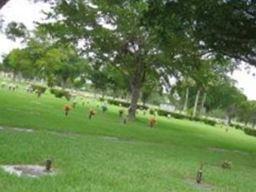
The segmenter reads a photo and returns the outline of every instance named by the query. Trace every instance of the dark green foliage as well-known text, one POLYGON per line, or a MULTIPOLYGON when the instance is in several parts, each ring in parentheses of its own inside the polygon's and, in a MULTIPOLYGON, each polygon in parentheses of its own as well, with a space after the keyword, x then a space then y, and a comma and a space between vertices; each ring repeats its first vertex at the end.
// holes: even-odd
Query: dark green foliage
POLYGON ((163 116, 167 117, 170 116, 176 119, 185 119, 193 121, 203 122, 203 123, 214 126, 217 122, 214 120, 203 118, 197 117, 193 117, 183 114, 173 112, 169 112, 164 110, 159 109, 158 111, 157 109, 157 113, 159 116, 163 116))
POLYGON ((100 101, 102 102, 105 101, 104 97, 100 97, 99 100, 100 101))
POLYGON ((113 105, 126 107, 127 109, 130 105, 130 103, 125 101, 110 99, 108 99, 108 103, 113 105))
POLYGON ((45 92, 47 88, 45 86, 37 84, 32 84, 31 87, 32 92, 36 93, 39 98, 43 93, 45 93, 45 92))
POLYGON ((63 98, 63 97, 67 99, 68 100, 72 99, 71 98, 71 94, 67 91, 63 89, 57 88, 51 88, 50 90, 50 94, 51 92, 55 97, 59 98, 63 98))
MULTIPOLYGON (((130 102, 119 100, 111 99, 107 99, 108 103, 114 105, 118 106, 122 106, 128 108, 130 107, 130 102)), ((150 107, 143 105, 139 104, 137 105, 138 109, 144 110, 144 109, 146 110, 150 107)))
POLYGON ((235 129, 244 130, 246 127, 238 124, 232 123, 228 125, 235 128, 235 129))
POLYGON ((150 4, 148 9, 145 14, 145 19, 148 20, 148 26, 156 30, 161 43, 165 46, 168 41, 173 25, 177 29, 192 28, 190 31, 190 36, 195 38, 195 42, 199 42, 199 49, 206 50, 228 56, 232 58, 242 60, 252 65, 256 65, 255 54, 256 56, 255 47, 255 39, 256 30, 255 26, 256 14, 256 5, 255 1, 243 0, 245 1, 231 0, 224 1, 208 0, 178 1, 169 1, 161 0, 159 1, 149 1, 150 4), (177 21, 175 23, 173 18, 177 21))
POLYGON ((216 125, 216 121, 214 120, 204 118, 200 118, 200 120, 198 120, 206 124, 214 126, 216 125))
POLYGON ((108 109, 109 108, 105 105, 102 105, 101 108, 103 112, 106 112, 108 109))
POLYGON ((244 131, 247 135, 256 136, 256 129, 254 129, 246 127, 245 129, 244 127, 244 131))
POLYGON ((154 109, 149 109, 149 114, 151 115, 155 115, 156 114, 156 110, 154 109))

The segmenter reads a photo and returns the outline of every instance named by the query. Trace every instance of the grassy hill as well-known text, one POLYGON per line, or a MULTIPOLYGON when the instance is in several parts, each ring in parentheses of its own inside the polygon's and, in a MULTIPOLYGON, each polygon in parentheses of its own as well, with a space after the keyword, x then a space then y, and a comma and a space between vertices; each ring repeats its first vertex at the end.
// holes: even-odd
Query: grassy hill
POLYGON ((256 185, 255 181, 256 175, 256 138, 246 135, 241 131, 230 128, 227 133, 224 128, 216 126, 210 126, 200 123, 157 117, 157 126, 151 130, 148 125, 148 117, 139 112, 137 121, 124 125, 118 115, 118 107, 110 106, 108 111, 104 114, 99 108, 100 102, 87 99, 83 107, 81 98, 77 99, 78 103, 75 109, 71 111, 68 117, 64 116, 63 108, 67 101, 55 98, 48 93, 39 98, 20 89, 16 91, 9 91, 5 88, 0 88, 0 126, 4 129, 0 129, 0 164, 42 164, 45 159, 50 158, 54 160, 54 166, 57 170, 57 175, 34 179, 25 177, 21 178, 6 173, 0 168, 0 189, 6 192, 44 192, 48 191, 61 192, 82 192, 86 191, 105 192, 109 191, 124 192, 138 192, 201 191, 255 191, 256 185), (204 165, 203 176, 203 183, 199 185, 195 184, 195 177, 197 170, 203 161, 204 165), (233 161, 231 170, 222 170, 221 163, 225 160, 233 161), (89 121, 88 117, 90 108, 96 109, 96 116, 89 121), (21 131, 14 128, 22 128, 35 130, 31 132, 21 131))

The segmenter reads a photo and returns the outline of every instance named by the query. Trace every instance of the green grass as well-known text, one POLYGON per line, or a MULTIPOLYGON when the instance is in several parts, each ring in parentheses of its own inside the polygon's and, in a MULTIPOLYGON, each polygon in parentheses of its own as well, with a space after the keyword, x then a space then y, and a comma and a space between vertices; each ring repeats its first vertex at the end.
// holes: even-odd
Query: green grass
POLYGON ((57 176, 47 176, 35 179, 25 177, 21 178, 6 173, 0 168, 0 190, 7 192, 44 192, 48 191, 61 192, 82 192, 86 191, 105 192, 109 191, 124 192, 141 192, 200 191, 246 191, 250 192, 255 191, 256 185, 255 181, 256 175, 256 138, 245 135, 242 131, 232 129, 228 132, 217 126, 213 127, 200 123, 157 117, 158 122, 156 128, 150 129, 147 122, 148 117, 141 114, 136 122, 123 125, 118 116, 118 107, 111 106, 108 112, 103 113, 97 108, 98 102, 89 100, 90 103, 83 107, 80 101, 68 117, 64 116, 63 107, 67 102, 61 99, 57 99, 48 94, 44 95, 39 99, 34 95, 26 93, 21 88, 17 91, 13 92, 0 88, 0 125, 6 129, 0 131, 0 164, 40 164, 46 159, 51 157, 54 161, 54 165, 58 172, 57 176), (201 162, 205 162, 203 186, 194 185, 196 172, 201 162), (231 170, 222 170, 220 164, 225 160, 232 160, 233 166, 231 170), (91 107, 97 109, 97 114, 92 120, 88 120, 88 112, 91 107), (12 127, 35 129, 31 133, 15 131, 12 127), (211 148, 221 148, 217 151, 211 148))

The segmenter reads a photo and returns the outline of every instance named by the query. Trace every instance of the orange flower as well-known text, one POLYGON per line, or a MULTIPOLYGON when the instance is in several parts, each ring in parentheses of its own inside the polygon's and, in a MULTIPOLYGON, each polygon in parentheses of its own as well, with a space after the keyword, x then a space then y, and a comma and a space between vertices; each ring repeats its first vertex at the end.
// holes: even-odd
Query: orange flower
POLYGON ((154 117, 152 117, 149 119, 149 123, 150 127, 154 127, 156 123, 156 118, 154 117))
POLYGON ((69 112, 72 108, 70 105, 66 104, 67 105, 64 105, 65 116, 67 116, 69 112))
POLYGON ((69 105, 68 104, 64 105, 64 111, 69 111, 73 108, 69 105))

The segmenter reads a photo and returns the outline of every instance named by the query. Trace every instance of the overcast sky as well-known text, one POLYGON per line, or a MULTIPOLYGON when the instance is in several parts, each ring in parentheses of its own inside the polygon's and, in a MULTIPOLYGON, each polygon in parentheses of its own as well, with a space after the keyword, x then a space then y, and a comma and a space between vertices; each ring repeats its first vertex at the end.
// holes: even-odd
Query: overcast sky
MULTIPOLYGON (((28 29, 34 29, 34 21, 40 21, 43 17, 42 10, 46 10, 50 7, 43 3, 35 3, 31 0, 10 0, 0 11, 0 15, 2 15, 6 23, 11 21, 22 22, 26 25, 28 29)), ((240 70, 236 70, 231 76, 237 81, 237 87, 243 90, 247 97, 252 100, 256 100, 256 77, 252 77, 252 73, 256 73, 256 68, 251 68, 251 74, 248 74, 245 69, 240 70)), ((0 56, 7 53, 14 48, 18 47, 22 47, 21 43, 9 41, 3 34, 0 34, 0 56)))

